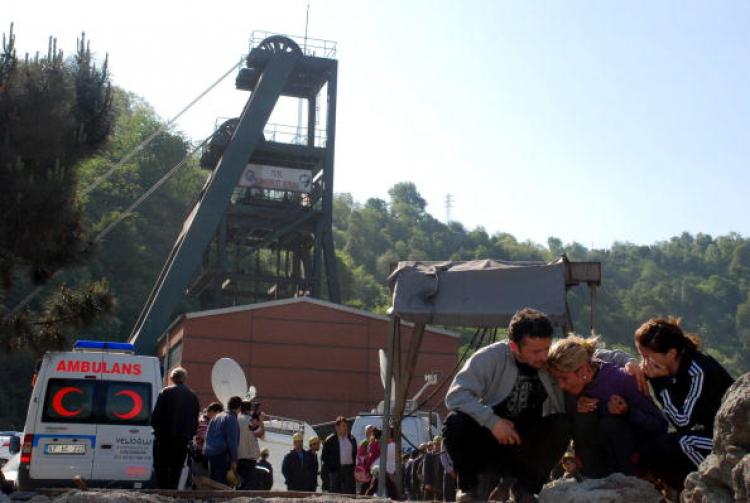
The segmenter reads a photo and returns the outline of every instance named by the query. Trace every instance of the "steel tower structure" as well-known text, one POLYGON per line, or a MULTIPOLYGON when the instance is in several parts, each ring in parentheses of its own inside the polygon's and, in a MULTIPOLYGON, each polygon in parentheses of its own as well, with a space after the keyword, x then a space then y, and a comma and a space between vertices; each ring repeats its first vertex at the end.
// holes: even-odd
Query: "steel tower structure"
POLYGON ((332 302, 340 302, 332 228, 333 182, 336 110, 337 61, 331 57, 335 45, 321 40, 304 51, 290 37, 270 36, 254 44, 236 80, 236 88, 252 91, 241 116, 224 122, 214 135, 201 160, 203 167, 214 170, 185 223, 132 333, 131 339, 139 353, 151 353, 157 339, 165 331, 185 293, 198 297, 204 309, 300 295, 327 296, 332 302), (281 96, 303 99, 307 105, 307 127, 279 128, 269 124, 270 116, 281 96), (325 128, 319 128, 318 96, 325 100, 325 128))

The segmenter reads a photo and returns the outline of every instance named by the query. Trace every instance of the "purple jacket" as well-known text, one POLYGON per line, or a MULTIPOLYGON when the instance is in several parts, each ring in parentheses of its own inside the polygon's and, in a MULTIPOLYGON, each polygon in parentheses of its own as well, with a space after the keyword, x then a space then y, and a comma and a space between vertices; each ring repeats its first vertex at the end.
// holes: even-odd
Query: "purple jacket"
POLYGON ((666 419, 650 397, 639 391, 634 377, 627 374, 626 370, 609 363, 594 359, 592 363, 599 368, 597 373, 592 382, 585 387, 582 394, 599 400, 597 411, 600 416, 609 415, 607 406, 610 396, 617 394, 627 401, 628 407, 627 417, 632 426, 640 433, 644 433, 648 435, 658 434, 666 432, 668 424, 666 419))

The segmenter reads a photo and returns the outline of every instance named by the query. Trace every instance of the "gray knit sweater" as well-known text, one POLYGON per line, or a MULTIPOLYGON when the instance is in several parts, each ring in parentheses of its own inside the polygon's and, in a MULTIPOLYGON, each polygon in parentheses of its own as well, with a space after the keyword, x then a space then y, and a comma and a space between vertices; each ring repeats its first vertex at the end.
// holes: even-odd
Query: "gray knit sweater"
MULTIPOLYGON (((489 429, 500 419, 493 411, 493 407, 502 402, 511 392, 518 376, 518 366, 506 339, 487 346, 474 353, 455 376, 447 393, 445 402, 448 409, 464 412, 489 429)), ((547 397, 543 405, 543 415, 565 412, 563 393, 546 370, 540 369, 538 375, 547 393, 547 397)), ((624 352, 599 349, 594 355, 600 359, 623 367, 632 357, 624 352)))

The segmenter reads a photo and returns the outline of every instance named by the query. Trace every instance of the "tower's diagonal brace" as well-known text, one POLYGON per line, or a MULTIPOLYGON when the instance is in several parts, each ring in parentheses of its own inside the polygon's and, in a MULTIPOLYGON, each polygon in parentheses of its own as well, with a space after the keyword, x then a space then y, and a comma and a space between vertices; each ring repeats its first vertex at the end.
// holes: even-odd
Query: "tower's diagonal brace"
POLYGON ((231 194, 249 161, 256 146, 261 139, 263 130, 284 87, 301 54, 292 52, 277 52, 268 61, 255 89, 247 103, 233 136, 205 189, 200 200, 193 209, 185 224, 161 273, 158 281, 131 336, 131 342, 135 344, 136 352, 149 355, 153 350, 157 339, 165 330, 191 279, 201 263, 202 257, 227 209, 231 194))

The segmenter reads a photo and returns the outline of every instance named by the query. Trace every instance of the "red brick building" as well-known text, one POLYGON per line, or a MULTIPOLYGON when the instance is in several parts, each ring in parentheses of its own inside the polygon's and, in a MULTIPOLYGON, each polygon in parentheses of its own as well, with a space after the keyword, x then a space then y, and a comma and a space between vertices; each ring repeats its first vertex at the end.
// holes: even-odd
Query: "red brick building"
MULTIPOLYGON (((220 357, 231 357, 245 369, 248 383, 256 387, 263 410, 271 414, 302 419, 312 424, 330 421, 339 415, 350 416, 372 409, 384 397, 379 375, 378 348, 387 348, 389 321, 387 317, 309 297, 289 299, 185 314, 175 321, 158 343, 157 354, 164 359, 165 370, 181 363, 188 371, 190 386, 197 392, 203 406, 216 399, 211 388, 211 368, 220 357)), ((455 368, 459 343, 456 333, 427 327, 425 333, 414 379, 409 393, 411 397, 424 384, 423 375, 434 370, 440 372, 439 383, 455 368)), ((403 324, 401 329, 404 352, 411 335, 411 326, 403 324)), ((447 385, 429 403, 433 405, 441 405, 447 385)), ((434 388, 429 388, 423 396, 427 396, 434 388)))

